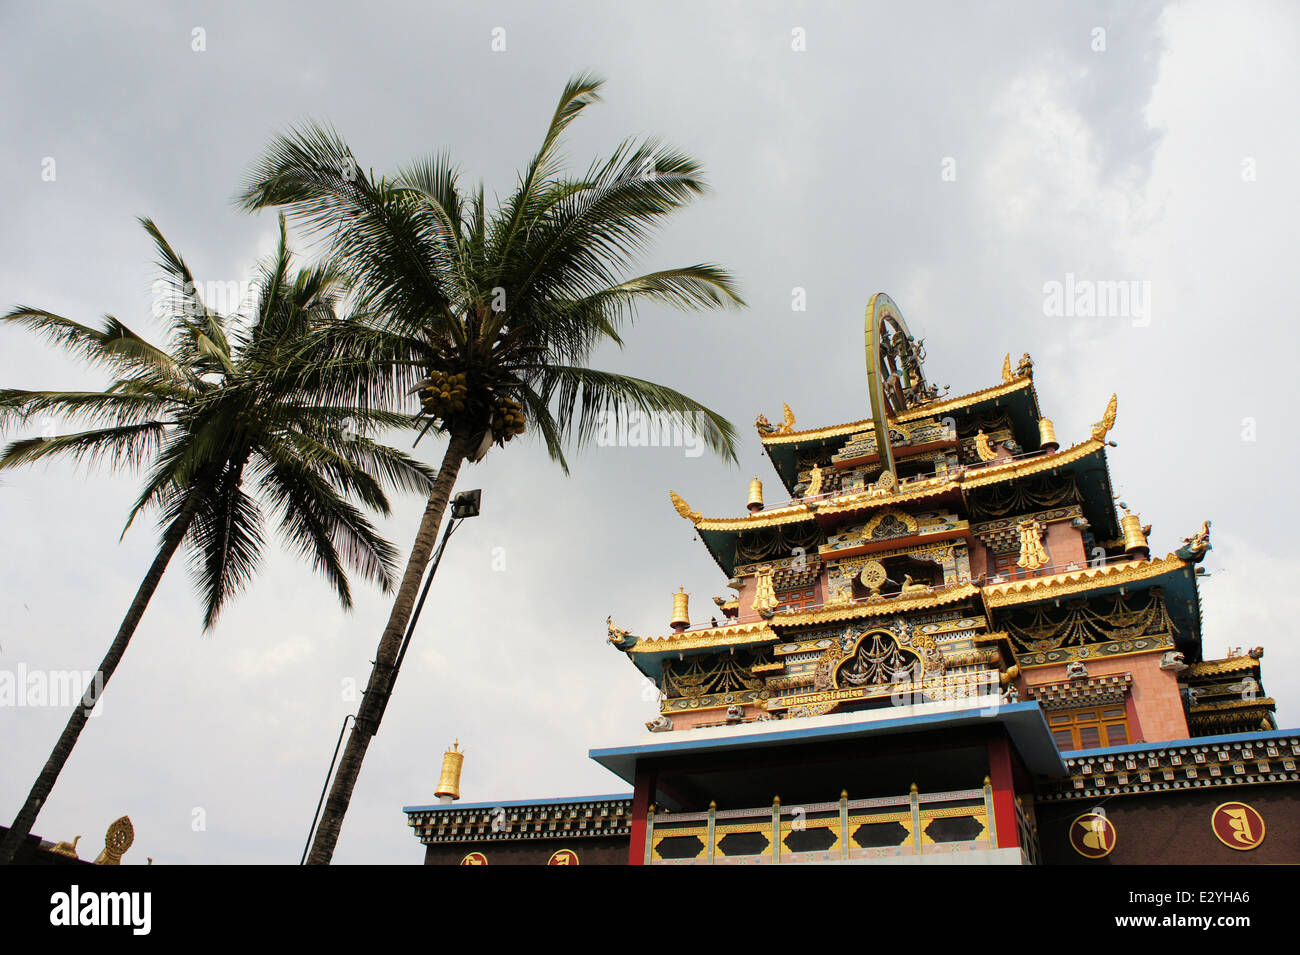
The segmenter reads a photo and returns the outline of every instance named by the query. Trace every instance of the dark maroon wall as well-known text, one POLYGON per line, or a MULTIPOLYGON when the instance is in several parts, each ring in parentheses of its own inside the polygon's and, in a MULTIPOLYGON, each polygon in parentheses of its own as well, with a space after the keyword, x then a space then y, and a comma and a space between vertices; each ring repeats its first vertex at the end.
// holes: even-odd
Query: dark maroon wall
POLYGON ((1091 801, 1039 802, 1036 813, 1041 853, 1045 864, 1120 865, 1194 865, 1300 864, 1300 785, 1286 783, 1255 786, 1212 787, 1200 790, 1112 797, 1091 801), (1244 851, 1227 848, 1213 833, 1210 822, 1213 810, 1223 802, 1240 801, 1257 809, 1265 823, 1265 840, 1258 848, 1244 851), (1091 861, 1077 854, 1068 843, 1068 828, 1072 820, 1096 806, 1102 806, 1116 830, 1116 847, 1107 857, 1091 861))

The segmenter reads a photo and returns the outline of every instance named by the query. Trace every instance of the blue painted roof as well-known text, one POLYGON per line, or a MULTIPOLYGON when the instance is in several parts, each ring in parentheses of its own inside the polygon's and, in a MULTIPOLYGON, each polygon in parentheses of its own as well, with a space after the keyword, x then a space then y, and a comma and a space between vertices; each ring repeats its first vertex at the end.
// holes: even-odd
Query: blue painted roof
POLYGON ((946 710, 891 719, 869 720, 824 726, 777 729, 767 732, 698 739, 683 739, 591 750, 588 756, 628 782, 633 782, 637 760, 673 754, 735 750, 808 741, 885 735, 964 726, 1003 724, 1029 770, 1042 775, 1066 776, 1067 772, 1062 758, 1051 735, 1040 705, 1036 702, 1028 701, 1012 704, 1000 704, 993 713, 989 707, 977 706, 961 710, 946 710))
POLYGON ((468 803, 435 804, 431 805, 403 807, 403 812, 408 813, 436 810, 460 810, 568 804, 575 804, 622 800, 630 800, 634 794, 628 793, 571 797, 552 797, 521 800, 468 803))

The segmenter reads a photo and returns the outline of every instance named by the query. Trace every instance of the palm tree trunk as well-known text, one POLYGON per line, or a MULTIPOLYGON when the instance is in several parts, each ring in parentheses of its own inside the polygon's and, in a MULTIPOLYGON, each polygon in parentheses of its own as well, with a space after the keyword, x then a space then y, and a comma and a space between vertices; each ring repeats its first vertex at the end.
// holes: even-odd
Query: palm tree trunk
POLYGON ((160 548, 122 622, 115 638, 97 670, 97 678, 85 692, 81 702, 74 708, 67 724, 20 810, 0 845, 0 864, 12 864, 19 848, 30 832, 42 807, 52 790, 90 715, 121 660, 150 600, 160 581, 167 566, 182 542, 198 508, 201 495, 192 491, 181 511, 173 520, 164 534, 160 548))
POLYGON ((370 677, 318 827, 307 862, 310 866, 330 864, 342 825, 370 740, 377 731, 388 693, 389 683, 403 636, 410 620, 426 568, 431 558, 443 517, 460 469, 470 449, 469 441, 452 435, 426 507, 388 623, 381 637, 370 677))

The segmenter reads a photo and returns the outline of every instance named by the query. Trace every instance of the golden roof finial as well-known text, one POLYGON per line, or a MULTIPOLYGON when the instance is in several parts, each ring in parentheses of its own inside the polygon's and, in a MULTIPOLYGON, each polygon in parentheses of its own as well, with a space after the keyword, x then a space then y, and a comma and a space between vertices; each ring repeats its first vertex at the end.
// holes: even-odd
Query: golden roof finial
POLYGON ((1102 419, 1093 426, 1091 434, 1093 440, 1105 443, 1108 432, 1113 428, 1116 419, 1117 405, 1117 394, 1112 394, 1102 419))
POLYGON ((793 432, 796 421, 795 417, 788 403, 783 403, 783 424, 780 429, 784 433, 789 433, 793 432))
POLYGON ((1040 444, 1039 449, 1045 451, 1055 451, 1059 449, 1059 443, 1055 434, 1053 422, 1048 418, 1044 417, 1039 419, 1040 444))
POLYGON ((756 477, 750 481, 747 508, 750 512, 756 512, 762 510, 764 506, 763 495, 763 489, 761 480, 756 477))
POLYGON ((691 510, 683 498, 674 491, 670 490, 670 497, 674 507, 680 516, 694 523, 698 523, 702 518, 700 512, 691 510))
POLYGON ((57 844, 49 851, 74 858, 79 858, 75 847, 82 836, 78 834, 72 842, 62 841, 57 844))
POLYGON ((689 627, 689 614, 688 609, 689 595, 685 594, 684 587, 679 587, 679 591, 673 595, 673 613, 670 625, 674 631, 681 632, 689 627))
POLYGON ((96 865, 120 865, 121 856, 132 846, 134 839, 134 829, 129 817, 123 816, 113 822, 109 827, 105 835, 105 847, 95 861, 96 865))
POLYGON ((458 738, 449 749, 445 751, 442 764, 440 778, 435 794, 441 803, 450 803, 460 798, 460 777, 465 753, 459 751, 458 738))
POLYGON ((1130 512, 1125 507, 1125 512, 1120 521, 1122 530, 1126 555, 1130 557, 1149 557, 1149 547, 1146 535, 1146 530, 1142 525, 1138 513, 1130 512))
POLYGON ((1007 353, 1004 358, 1004 361, 1002 366, 1001 375, 1003 382, 1011 382, 1013 378, 1011 370, 1010 353, 1007 353))

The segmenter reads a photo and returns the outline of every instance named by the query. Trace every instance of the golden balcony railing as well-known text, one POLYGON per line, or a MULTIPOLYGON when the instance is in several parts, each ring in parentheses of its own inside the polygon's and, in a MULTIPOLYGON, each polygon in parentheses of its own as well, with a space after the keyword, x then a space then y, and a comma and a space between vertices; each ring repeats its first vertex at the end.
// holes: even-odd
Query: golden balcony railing
POLYGON ((997 846, 992 790, 986 779, 983 788, 920 794, 914 786, 908 795, 852 800, 843 792, 839 801, 785 806, 776 798, 771 806, 725 810, 712 806, 705 812, 657 813, 652 805, 647 820, 645 864, 658 865, 781 864, 862 861, 900 856, 952 854, 993 849, 997 846))

